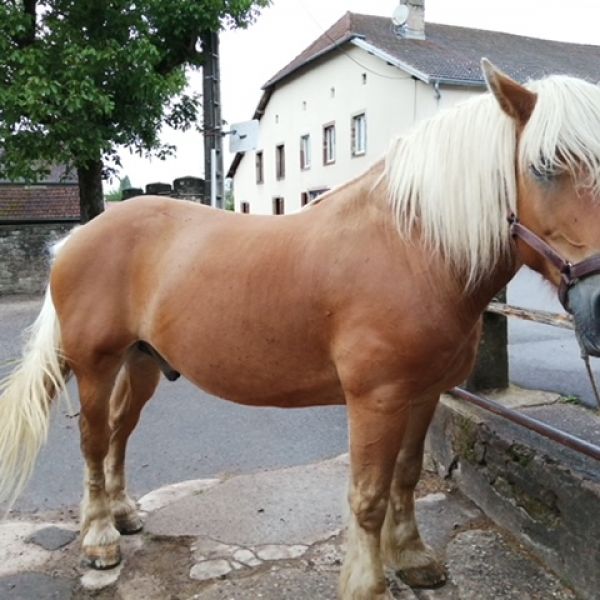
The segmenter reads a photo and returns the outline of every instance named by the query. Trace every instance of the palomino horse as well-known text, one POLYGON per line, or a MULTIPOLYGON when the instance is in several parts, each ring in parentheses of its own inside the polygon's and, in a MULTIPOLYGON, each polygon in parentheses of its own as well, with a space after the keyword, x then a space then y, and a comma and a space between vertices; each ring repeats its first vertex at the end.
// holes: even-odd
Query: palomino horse
POLYGON ((445 570, 421 539, 415 520, 413 494, 421 469, 424 436, 441 393, 464 380, 472 367, 480 331, 480 314, 524 262, 564 290, 588 351, 597 355, 600 341, 600 278, 596 260, 573 276, 570 265, 600 250, 600 88, 577 79, 557 75, 522 87, 485 61, 484 68, 490 92, 425 121, 394 143, 387 157, 363 175, 322 197, 308 209, 285 217, 247 216, 157 197, 127 201, 72 233, 56 256, 45 302, 20 365, 7 381, 0 402, 0 478, 2 495, 10 502, 22 488, 47 431, 50 406, 71 372, 77 377, 81 406, 81 438, 86 470, 81 532, 84 558, 94 567, 107 568, 119 563, 119 532, 135 532, 143 526, 125 485, 124 460, 127 439, 158 382, 161 370, 180 373, 208 392, 241 404, 295 407, 346 403, 349 419, 351 471, 347 549, 339 584, 342 599, 388 599, 383 566, 393 567, 413 586, 436 585, 445 579, 445 570), (521 224, 508 226, 513 213, 521 224))

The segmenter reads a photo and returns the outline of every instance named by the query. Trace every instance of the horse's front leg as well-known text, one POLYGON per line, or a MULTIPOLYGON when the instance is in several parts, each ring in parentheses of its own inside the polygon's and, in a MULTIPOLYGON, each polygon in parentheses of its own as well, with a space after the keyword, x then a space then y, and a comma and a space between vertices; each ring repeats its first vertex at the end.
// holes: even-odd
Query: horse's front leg
POLYGON ((421 475, 425 435, 437 404, 438 396, 434 397, 415 401, 411 405, 407 428, 398 454, 385 521, 382 532, 382 548, 385 564, 393 568, 401 579, 411 587, 436 587, 446 582, 446 568, 436 560, 434 553, 421 539, 415 516, 414 489, 421 475))
POLYGON ((107 491, 116 528, 123 534, 131 534, 142 530, 143 523, 134 500, 127 494, 125 471, 125 456, 128 439, 138 422, 142 408, 154 392, 159 382, 160 370, 152 358, 135 349, 130 352, 119 374, 110 402, 110 443, 104 466, 107 491))
POLYGON ((395 461, 406 423, 406 408, 390 386, 384 386, 365 395, 355 396, 347 395, 350 441, 351 479, 349 493, 350 515, 347 533, 346 554, 340 578, 340 595, 343 600, 383 600, 391 597, 386 585, 380 551, 380 534, 386 511, 395 461))

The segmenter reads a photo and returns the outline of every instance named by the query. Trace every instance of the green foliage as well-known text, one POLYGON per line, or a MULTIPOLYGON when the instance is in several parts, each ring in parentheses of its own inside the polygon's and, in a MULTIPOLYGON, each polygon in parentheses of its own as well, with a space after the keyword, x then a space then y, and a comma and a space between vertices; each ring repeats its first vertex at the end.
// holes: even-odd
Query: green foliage
POLYGON ((127 175, 123 175, 125 176, 120 180, 119 185, 119 191, 121 192, 124 190, 132 187, 131 181, 127 175))
POLYGON ((125 174, 119 181, 118 185, 107 192, 104 196, 105 201, 111 202, 122 201, 122 194, 123 190, 133 187, 131 183, 130 178, 125 174))
POLYGON ((122 190, 118 188, 113 188, 108 191, 108 192, 104 194, 104 200, 107 202, 114 202, 121 201, 122 199, 122 190))
POLYGON ((562 395, 561 394, 560 399, 561 403, 578 405, 582 404, 581 400, 579 396, 575 394, 570 394, 568 395, 562 395))
POLYGON ((233 192, 230 190, 225 192, 225 201, 224 206, 225 210, 234 211, 235 211, 235 205, 234 196, 233 192))
POLYGON ((0 177, 34 179, 44 168, 40 165, 62 163, 83 167, 99 160, 110 170, 119 164, 117 150, 119 146, 131 147, 136 152, 164 157, 173 149, 160 143, 159 134, 163 122, 184 130, 199 118, 199 97, 185 93, 187 67, 200 67, 204 61, 199 41, 200 33, 230 27, 245 27, 254 20, 259 9, 269 4, 270 0, 143 0, 133 2, 126 0, 17 0, 0 3, 0 177))

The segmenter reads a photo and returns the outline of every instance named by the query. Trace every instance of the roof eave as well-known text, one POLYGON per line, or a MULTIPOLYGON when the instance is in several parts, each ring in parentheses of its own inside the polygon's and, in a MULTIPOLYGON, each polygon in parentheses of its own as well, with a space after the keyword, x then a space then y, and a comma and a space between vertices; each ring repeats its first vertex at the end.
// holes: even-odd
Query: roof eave
POLYGON ((357 38, 349 41, 354 45, 390 64, 405 71, 412 76, 428 84, 431 83, 430 76, 426 73, 403 61, 361 38, 357 38))
POLYGON ((311 56, 306 60, 300 63, 290 70, 274 77, 264 84, 261 89, 267 90, 273 87, 274 85, 290 76, 307 65, 317 60, 323 56, 340 47, 349 42, 354 42, 354 39, 360 39, 364 37, 360 34, 353 32, 349 32, 339 39, 332 42, 332 44, 311 56))

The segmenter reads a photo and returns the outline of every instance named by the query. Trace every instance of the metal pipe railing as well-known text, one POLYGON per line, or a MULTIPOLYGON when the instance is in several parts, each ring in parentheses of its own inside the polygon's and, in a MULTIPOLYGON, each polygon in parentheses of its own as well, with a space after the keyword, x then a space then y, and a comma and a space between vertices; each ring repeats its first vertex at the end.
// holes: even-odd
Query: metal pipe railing
POLYGON ((450 391, 451 394, 469 402, 483 409, 505 418, 564 446, 596 460, 600 462, 600 447, 579 438, 536 419, 514 410, 506 407, 499 403, 468 391, 462 388, 456 387, 450 391))

